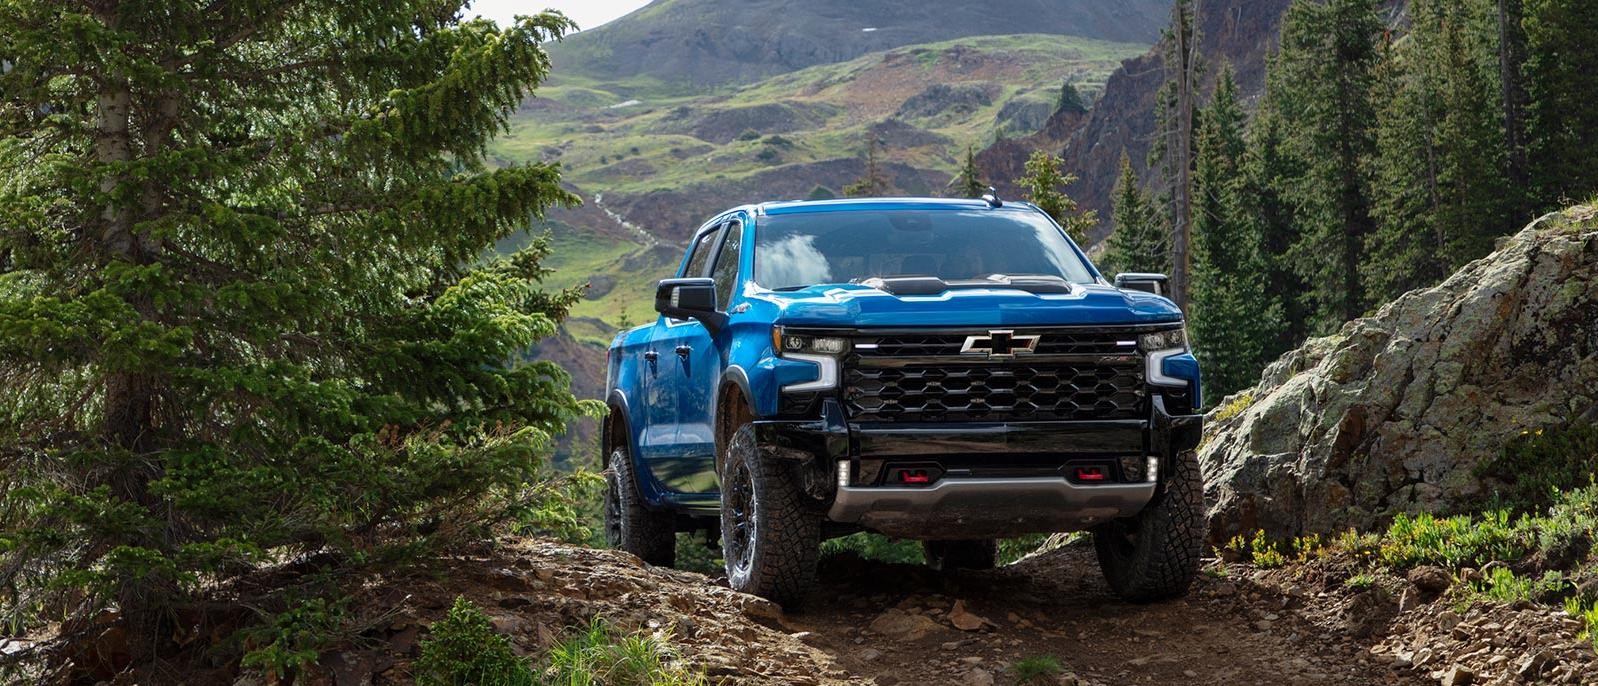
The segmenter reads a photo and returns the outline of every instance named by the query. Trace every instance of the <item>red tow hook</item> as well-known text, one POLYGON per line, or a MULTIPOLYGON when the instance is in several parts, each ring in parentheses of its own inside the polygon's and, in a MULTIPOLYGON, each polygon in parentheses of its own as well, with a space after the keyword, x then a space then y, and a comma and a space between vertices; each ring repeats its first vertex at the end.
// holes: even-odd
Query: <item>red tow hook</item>
POLYGON ((931 476, 924 470, 916 470, 914 471, 904 471, 900 472, 902 483, 909 485, 924 485, 931 482, 931 476))

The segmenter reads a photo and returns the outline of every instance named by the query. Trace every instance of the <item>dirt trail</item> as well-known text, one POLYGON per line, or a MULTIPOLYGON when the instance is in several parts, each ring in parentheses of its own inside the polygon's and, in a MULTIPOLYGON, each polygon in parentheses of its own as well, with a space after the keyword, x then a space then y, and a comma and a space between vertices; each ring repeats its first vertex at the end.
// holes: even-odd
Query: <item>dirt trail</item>
POLYGON ((1370 653, 1367 643, 1353 641, 1339 629, 1314 623, 1315 612, 1301 612, 1306 602, 1249 582, 1202 576, 1189 598, 1160 604, 1132 605, 1114 598, 1100 576, 1090 545, 1085 541, 993 571, 943 575, 921 567, 866 562, 849 556, 823 561, 823 586, 805 613, 787 616, 786 625, 811 633, 804 640, 832 655, 852 676, 875 679, 876 684, 1005 684, 1017 681, 1009 666, 1018 658, 1047 655, 1057 657, 1066 673, 1054 683, 1113 684, 1172 683, 1213 684, 1379 684, 1434 683, 1390 668, 1391 661, 1370 653), (965 632, 952 626, 980 622, 981 628, 965 632), (976 619, 956 611, 956 601, 976 619))

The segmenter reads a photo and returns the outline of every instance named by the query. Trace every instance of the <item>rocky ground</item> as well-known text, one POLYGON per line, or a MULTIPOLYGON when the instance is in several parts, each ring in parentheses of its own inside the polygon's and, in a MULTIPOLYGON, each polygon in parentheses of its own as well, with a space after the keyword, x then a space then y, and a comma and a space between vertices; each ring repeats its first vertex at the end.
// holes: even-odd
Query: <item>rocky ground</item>
MULTIPOLYGON (((521 651, 538 654, 569 628, 586 624, 598 614, 622 629, 671 633, 684 661, 721 684, 952 684, 978 686, 1021 683, 1013 666, 1021 658, 1047 656, 1057 658, 1062 670, 1032 684, 1470 684, 1577 683, 1598 671, 1598 656, 1578 637, 1579 623, 1550 609, 1504 605, 1455 606, 1443 591, 1454 578, 1382 579, 1368 587, 1350 588, 1331 565, 1315 562, 1271 570, 1213 560, 1186 600, 1136 606, 1116 600, 1100 578, 1090 545, 1086 540, 993 571, 941 574, 922 567, 866 561, 847 553, 822 561, 823 582, 804 612, 785 614, 768 602, 728 591, 720 581, 699 574, 648 567, 629 555, 532 541, 518 543, 491 557, 459 560, 437 577, 374 585, 371 605, 392 607, 364 638, 370 650, 325 656, 307 684, 410 684, 409 670, 429 624, 441 617, 458 593, 484 608, 521 651)), ((262 682, 245 676, 237 686, 262 682)))

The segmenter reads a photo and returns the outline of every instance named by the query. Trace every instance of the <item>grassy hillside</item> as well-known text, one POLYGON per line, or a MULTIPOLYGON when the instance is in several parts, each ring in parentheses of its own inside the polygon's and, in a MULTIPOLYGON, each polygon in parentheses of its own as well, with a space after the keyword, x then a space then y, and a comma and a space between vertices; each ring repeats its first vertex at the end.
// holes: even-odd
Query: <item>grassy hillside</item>
POLYGON ((901 191, 914 194, 940 194, 968 145, 982 146, 998 135, 1026 135, 1041 126, 1051 112, 1061 84, 1068 80, 1090 95, 1102 90, 1105 78, 1121 61, 1145 52, 1147 46, 1053 35, 1018 35, 974 38, 900 48, 841 63, 813 67, 753 84, 699 95, 675 95, 663 84, 637 79, 607 84, 576 76, 561 77, 524 108, 491 152, 502 160, 552 159, 562 162, 567 178, 588 204, 582 212, 557 215, 556 285, 594 282, 593 298, 578 306, 570 333, 586 343, 604 342, 618 326, 650 320, 651 284, 676 266, 685 237, 712 213, 737 204, 832 193, 861 176, 864 148, 873 136, 882 141, 885 166, 901 191))
POLYGON ((1168 18, 1171 0, 998 0, 978 4, 953 0, 802 0, 658 0, 628 16, 574 36, 550 48, 557 73, 580 75, 630 88, 645 85, 629 81, 646 74, 681 87, 700 88, 751 82, 816 65, 841 62, 888 49, 972 36, 1013 34, 1018 30, 1129 42, 1154 43, 1168 18))

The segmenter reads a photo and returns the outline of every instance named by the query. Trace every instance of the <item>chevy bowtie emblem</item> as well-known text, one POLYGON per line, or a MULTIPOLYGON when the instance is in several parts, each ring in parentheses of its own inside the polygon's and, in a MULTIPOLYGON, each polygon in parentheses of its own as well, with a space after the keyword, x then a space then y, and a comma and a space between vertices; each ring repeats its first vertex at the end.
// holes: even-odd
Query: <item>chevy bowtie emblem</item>
POLYGON ((1030 354, 1034 352, 1040 336, 1036 335, 1017 335, 1011 330, 994 330, 985 335, 973 335, 967 337, 961 350, 961 354, 984 354, 990 357, 1012 357, 1019 354, 1030 354))

